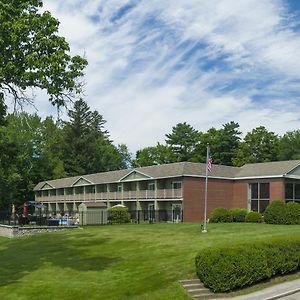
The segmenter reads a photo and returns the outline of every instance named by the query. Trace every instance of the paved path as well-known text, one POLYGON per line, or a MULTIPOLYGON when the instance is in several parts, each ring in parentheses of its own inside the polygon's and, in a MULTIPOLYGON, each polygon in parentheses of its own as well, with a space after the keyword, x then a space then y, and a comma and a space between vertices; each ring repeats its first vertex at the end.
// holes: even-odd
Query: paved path
POLYGON ((193 280, 184 280, 180 281, 181 284, 194 299, 204 300, 208 299, 223 300, 274 300, 278 299, 285 300, 300 300, 300 279, 286 282, 279 284, 273 286, 256 292, 245 295, 240 296, 231 298, 217 298, 217 296, 211 292, 206 288, 205 288, 198 278, 193 280))
POLYGON ((239 300, 272 300, 279 299, 292 300, 297 299, 295 300, 300 300, 300 279, 292 281, 291 281, 279 284, 250 294, 236 297, 230 299, 239 300))

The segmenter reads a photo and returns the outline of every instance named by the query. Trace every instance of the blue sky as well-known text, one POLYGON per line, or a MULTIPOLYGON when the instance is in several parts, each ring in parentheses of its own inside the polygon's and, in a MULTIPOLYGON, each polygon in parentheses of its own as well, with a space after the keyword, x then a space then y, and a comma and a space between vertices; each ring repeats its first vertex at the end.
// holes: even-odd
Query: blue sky
MULTIPOLYGON (((107 127, 115 143, 126 143, 132 152, 143 147, 155 145, 158 141, 162 142, 173 126, 180 122, 187 122, 197 129, 204 131, 211 127, 220 127, 225 123, 233 120, 239 123, 244 133, 257 126, 262 125, 279 134, 300 128, 299 106, 300 102, 300 1, 264 0, 175 0, 149 0, 145 1, 109 0, 44 0, 44 9, 48 10, 61 21, 60 33, 65 36, 70 43, 73 54, 84 54, 89 62, 85 77, 85 99, 92 109, 98 110, 107 121, 107 127)), ((51 107, 41 95, 37 100, 37 105, 43 116, 52 113, 51 107)))

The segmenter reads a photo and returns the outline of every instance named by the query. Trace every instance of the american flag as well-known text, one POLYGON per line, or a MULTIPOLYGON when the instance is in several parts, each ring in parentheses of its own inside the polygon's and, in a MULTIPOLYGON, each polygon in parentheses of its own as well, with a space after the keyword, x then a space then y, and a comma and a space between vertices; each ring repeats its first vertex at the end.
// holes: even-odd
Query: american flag
POLYGON ((212 163, 213 161, 212 156, 210 150, 210 148, 208 148, 208 152, 207 165, 207 169, 210 173, 212 170, 212 163))

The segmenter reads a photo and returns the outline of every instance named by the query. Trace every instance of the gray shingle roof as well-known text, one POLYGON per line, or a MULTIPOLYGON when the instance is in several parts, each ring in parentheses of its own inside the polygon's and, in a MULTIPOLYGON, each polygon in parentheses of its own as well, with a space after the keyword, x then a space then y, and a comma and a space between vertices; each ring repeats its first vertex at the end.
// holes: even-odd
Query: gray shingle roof
MULTIPOLYGON (((134 170, 141 173, 149 176, 155 179, 159 178, 189 176, 205 176, 206 164, 201 163, 183 162, 175 163, 131 169, 127 169, 79 176, 39 182, 33 190, 40 190, 47 183, 56 188, 70 187, 81 178, 86 179, 94 184, 118 182, 123 178, 134 170)), ((295 160, 291 161, 284 161, 261 163, 251 164, 247 164, 241 167, 235 167, 220 165, 213 165, 212 171, 209 175, 209 177, 214 177, 234 179, 249 177, 283 176, 300 165, 300 160, 295 160)))

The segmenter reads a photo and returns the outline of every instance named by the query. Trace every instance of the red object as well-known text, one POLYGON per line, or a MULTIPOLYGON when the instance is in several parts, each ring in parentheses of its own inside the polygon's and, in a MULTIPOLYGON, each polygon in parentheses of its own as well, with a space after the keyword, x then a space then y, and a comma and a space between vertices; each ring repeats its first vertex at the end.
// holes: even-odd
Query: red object
POLYGON ((23 209, 22 214, 23 217, 27 217, 28 213, 28 204, 26 201, 23 205, 23 209))

